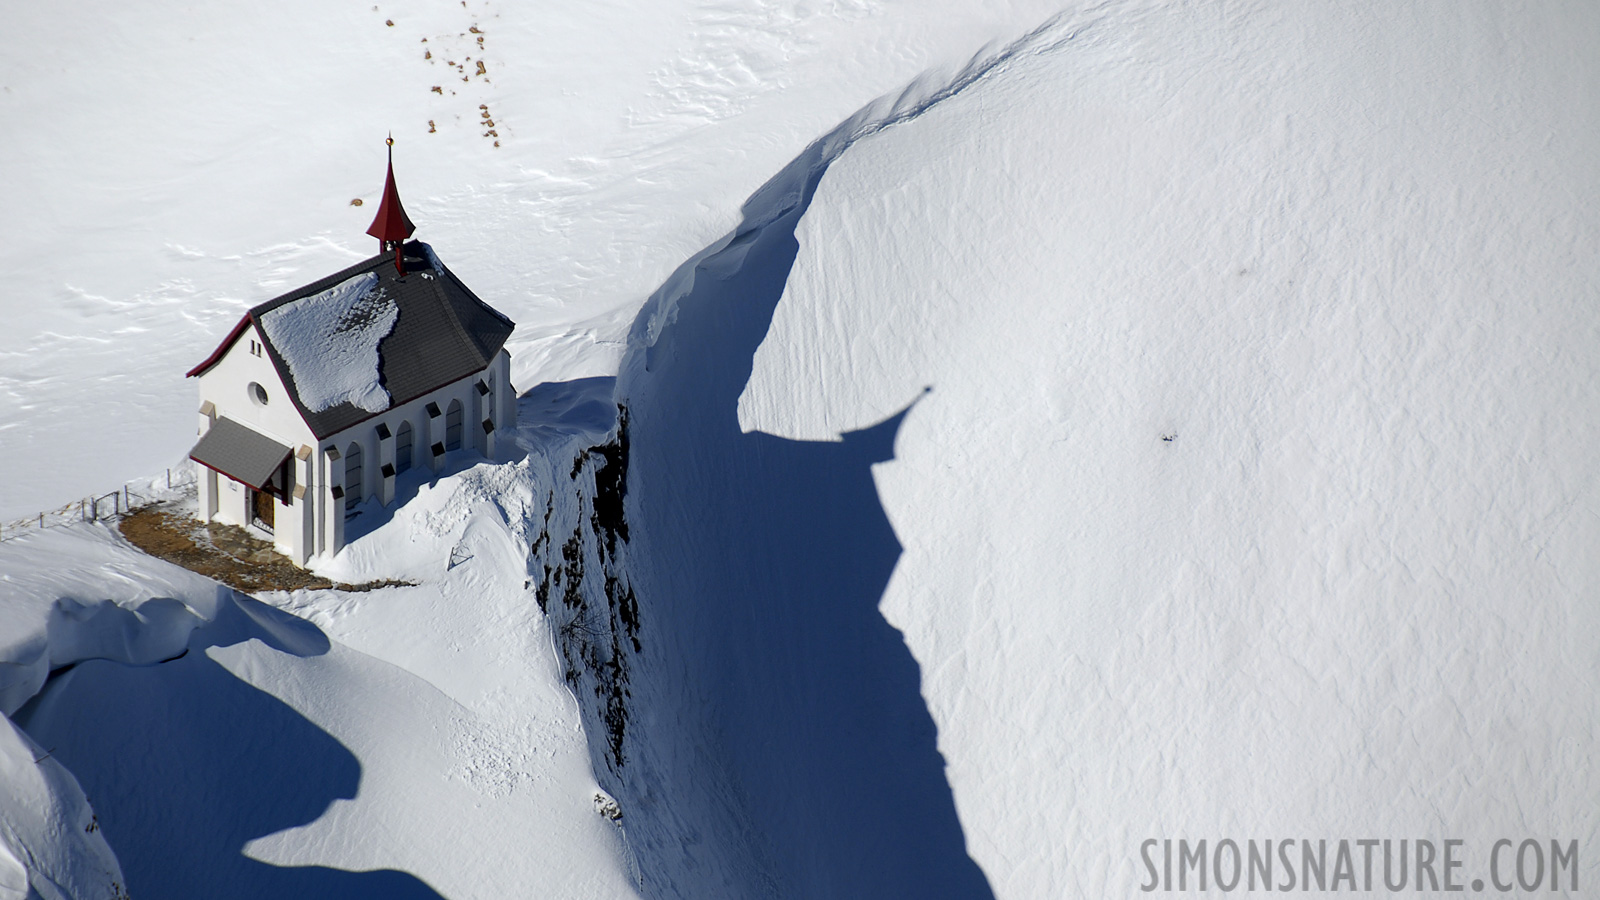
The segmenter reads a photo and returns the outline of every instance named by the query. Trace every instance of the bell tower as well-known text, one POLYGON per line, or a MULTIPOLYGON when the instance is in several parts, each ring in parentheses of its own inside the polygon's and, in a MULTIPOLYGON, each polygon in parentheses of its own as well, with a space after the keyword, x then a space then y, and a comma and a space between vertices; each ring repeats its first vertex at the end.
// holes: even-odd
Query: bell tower
POLYGON ((380 243, 380 252, 394 251, 396 268, 401 276, 405 275, 401 250, 401 244, 414 233, 415 227, 404 210, 397 189, 393 170, 392 151, 394 142, 391 134, 386 140, 388 151, 388 167, 382 198, 374 220, 367 230, 368 234, 378 239, 380 243))

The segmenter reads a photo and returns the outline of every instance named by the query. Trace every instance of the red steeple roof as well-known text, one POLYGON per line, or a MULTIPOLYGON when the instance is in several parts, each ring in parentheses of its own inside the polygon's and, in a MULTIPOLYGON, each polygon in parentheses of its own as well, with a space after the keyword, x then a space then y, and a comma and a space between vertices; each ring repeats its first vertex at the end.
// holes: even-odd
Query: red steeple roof
POLYGON ((386 142, 389 148, 389 163, 383 195, 376 216, 366 233, 384 242, 400 243, 410 237, 416 228, 404 211, 395 183, 392 162, 392 152, 393 140, 391 135, 386 142))

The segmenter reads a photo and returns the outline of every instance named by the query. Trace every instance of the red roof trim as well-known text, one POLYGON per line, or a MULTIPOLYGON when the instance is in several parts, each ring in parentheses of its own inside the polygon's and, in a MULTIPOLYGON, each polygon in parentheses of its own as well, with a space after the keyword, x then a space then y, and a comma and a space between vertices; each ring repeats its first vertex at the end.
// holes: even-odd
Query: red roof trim
POLYGON ((202 374, 220 360, 237 340, 251 323, 251 314, 246 313, 213 353, 208 358, 186 373, 186 377, 195 377, 202 374))

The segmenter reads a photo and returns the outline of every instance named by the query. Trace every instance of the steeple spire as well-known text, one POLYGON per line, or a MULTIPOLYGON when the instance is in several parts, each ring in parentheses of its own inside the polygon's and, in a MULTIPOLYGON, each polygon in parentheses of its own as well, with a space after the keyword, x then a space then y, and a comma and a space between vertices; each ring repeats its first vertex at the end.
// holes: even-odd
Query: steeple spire
POLYGON ((415 227, 404 210, 396 187, 392 159, 393 138, 392 134, 385 140, 388 147, 388 167, 385 185, 381 201, 375 217, 367 233, 379 240, 382 252, 393 249, 396 255, 396 267, 401 275, 405 275, 400 249, 402 242, 414 233, 415 227))

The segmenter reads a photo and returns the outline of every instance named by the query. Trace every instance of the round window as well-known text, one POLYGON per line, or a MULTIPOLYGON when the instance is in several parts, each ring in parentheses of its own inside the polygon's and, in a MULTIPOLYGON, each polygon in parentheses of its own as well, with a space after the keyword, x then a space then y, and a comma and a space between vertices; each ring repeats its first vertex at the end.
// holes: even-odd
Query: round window
POLYGON ((247 390, 252 401, 259 406, 266 406, 269 401, 268 395, 265 390, 259 383, 251 382, 248 386, 247 390))

